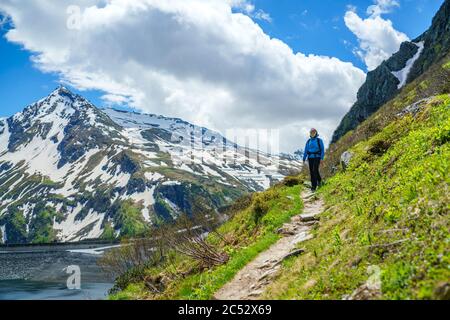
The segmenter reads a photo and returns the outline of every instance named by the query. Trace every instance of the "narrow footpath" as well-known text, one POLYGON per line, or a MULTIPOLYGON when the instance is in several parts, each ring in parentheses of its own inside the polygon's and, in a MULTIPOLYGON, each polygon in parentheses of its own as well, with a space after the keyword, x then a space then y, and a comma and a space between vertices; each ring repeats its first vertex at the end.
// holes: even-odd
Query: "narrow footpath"
POLYGON ((220 289, 214 296, 215 299, 222 300, 256 300, 262 295, 266 288, 276 276, 281 267, 281 263, 286 259, 290 257, 302 254, 304 250, 298 248, 297 244, 312 238, 310 232, 314 224, 319 223, 319 215, 324 211, 324 204, 322 200, 317 198, 314 194, 309 191, 305 191, 301 194, 304 204, 303 214, 295 216, 278 231, 283 237, 276 243, 267 250, 263 252, 236 274, 234 278, 220 289))

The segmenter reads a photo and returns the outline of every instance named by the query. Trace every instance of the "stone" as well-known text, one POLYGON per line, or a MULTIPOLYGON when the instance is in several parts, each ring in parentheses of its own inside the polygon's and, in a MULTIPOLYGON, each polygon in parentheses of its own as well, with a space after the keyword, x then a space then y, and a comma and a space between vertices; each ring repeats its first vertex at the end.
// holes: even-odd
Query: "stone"
POLYGON ((421 100, 410 105, 405 108, 400 112, 397 115, 397 117, 403 117, 409 114, 413 116, 414 117, 429 104, 433 97, 429 97, 421 100))
POLYGON ((354 154, 349 151, 345 151, 341 156, 340 160, 341 164, 342 167, 344 171, 346 170, 349 165, 352 158, 354 154))
POLYGON ((434 291, 435 297, 440 300, 450 300, 450 283, 448 282, 444 282, 438 284, 434 291))
POLYGON ((304 222, 318 221, 320 220, 318 216, 314 214, 303 214, 305 215, 300 215, 301 221, 304 222))
POLYGON ((295 257, 300 255, 304 253, 305 251, 305 249, 298 249, 294 250, 289 253, 282 258, 281 261, 283 261, 292 257, 295 257))

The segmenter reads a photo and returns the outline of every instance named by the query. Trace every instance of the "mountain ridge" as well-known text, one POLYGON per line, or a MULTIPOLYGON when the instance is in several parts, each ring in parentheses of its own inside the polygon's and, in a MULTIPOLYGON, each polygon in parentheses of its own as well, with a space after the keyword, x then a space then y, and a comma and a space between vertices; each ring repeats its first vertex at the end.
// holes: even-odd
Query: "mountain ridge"
POLYGON ((450 48, 450 0, 445 0, 435 16, 429 29, 414 40, 402 43, 399 51, 383 62, 374 70, 368 73, 365 83, 359 90, 357 94, 357 100, 342 120, 332 136, 331 143, 335 143, 348 132, 354 129, 387 102, 397 95, 401 89, 402 81, 397 78, 395 74, 403 69, 408 68, 408 72, 403 85, 410 83, 426 71, 432 65, 444 57, 450 48), (413 58, 419 48, 416 46, 422 42, 423 48, 421 53, 414 62, 412 66, 407 66, 407 61, 413 58))
POLYGON ((150 225, 176 219, 181 214, 192 214, 197 210, 204 210, 218 215, 217 209, 228 204, 232 200, 250 191, 265 189, 285 175, 282 171, 298 168, 301 164, 241 147, 227 140, 216 132, 193 125, 181 119, 106 109, 100 110, 82 96, 73 93, 61 85, 46 97, 28 106, 21 112, 0 121, 0 226, 3 231, 0 240, 11 243, 73 241, 95 238, 115 238, 119 236, 138 236, 147 230, 150 225))

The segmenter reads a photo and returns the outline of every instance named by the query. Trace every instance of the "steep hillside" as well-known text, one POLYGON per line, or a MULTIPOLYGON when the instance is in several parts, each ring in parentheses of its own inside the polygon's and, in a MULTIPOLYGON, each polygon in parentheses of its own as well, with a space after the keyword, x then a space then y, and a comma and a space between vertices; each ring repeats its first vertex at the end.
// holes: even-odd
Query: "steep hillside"
POLYGON ((384 105, 374 114, 352 131, 350 131, 338 141, 330 145, 327 151, 327 155, 323 170, 327 176, 333 175, 341 165, 341 157, 343 153, 356 144, 369 138, 376 134, 397 118, 397 114, 401 112, 406 106, 411 105, 423 99, 433 96, 439 95, 450 92, 450 70, 447 63, 450 59, 450 54, 446 54, 448 55, 430 67, 427 71, 412 82, 404 87, 395 98, 391 100, 384 105))
POLYGON ((406 42, 402 44, 399 51, 374 70, 368 73, 366 81, 358 92, 356 102, 342 120, 340 124, 333 134, 332 143, 336 142, 349 131, 354 129, 387 102, 397 95, 402 88, 407 84, 413 81, 429 69, 434 64, 444 58, 446 54, 450 51, 450 0, 446 0, 434 18, 431 27, 424 33, 416 39, 411 42, 406 42))
POLYGON ((315 231, 313 240, 303 244, 306 254, 285 264, 280 276, 265 293, 266 298, 277 299, 449 299, 450 227, 450 94, 450 58, 433 67, 440 72, 431 72, 421 80, 408 86, 404 92, 367 121, 361 128, 347 135, 340 145, 351 142, 352 147, 348 151, 352 157, 345 170, 341 170, 327 181, 320 193, 329 208, 322 214, 320 225, 315 231), (446 93, 415 102, 419 88, 440 83, 446 82, 447 86, 434 88, 434 90, 445 89, 446 93), (379 123, 381 117, 385 126, 372 133, 366 129, 379 123), (393 115, 389 121, 385 118, 387 114, 393 115), (355 137, 363 132, 369 136, 355 137))
POLYGON ((71 241, 100 237, 109 239, 121 236, 139 236, 146 232, 149 226, 173 220, 183 213, 190 214, 204 211, 213 212, 249 191, 264 190, 290 170, 298 167, 298 163, 238 146, 222 137, 219 133, 195 126, 182 120, 113 110, 99 110, 84 98, 60 87, 45 98, 7 119, 0 119, 0 218, 1 242, 13 243, 71 241))

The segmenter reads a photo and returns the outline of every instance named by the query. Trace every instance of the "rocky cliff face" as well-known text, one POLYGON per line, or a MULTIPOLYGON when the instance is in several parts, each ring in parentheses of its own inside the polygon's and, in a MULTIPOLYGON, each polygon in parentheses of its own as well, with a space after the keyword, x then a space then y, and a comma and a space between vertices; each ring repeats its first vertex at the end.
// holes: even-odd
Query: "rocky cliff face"
POLYGON ((357 93, 357 100, 350 110, 345 116, 334 133, 332 139, 332 143, 336 142, 349 131, 352 130, 374 113, 384 104, 393 98, 403 86, 409 83, 425 72, 432 65, 444 57, 450 50, 450 0, 446 0, 434 18, 432 25, 426 32, 416 39, 411 42, 406 42, 402 44, 399 51, 373 71, 368 73, 366 81, 357 93))
POLYGON ((195 211, 217 213, 217 209, 247 192, 266 189, 275 181, 283 177, 282 170, 300 165, 294 161, 270 156, 260 152, 243 148, 228 141, 218 133, 204 128, 199 128, 183 120, 114 110, 100 110, 82 97, 60 87, 45 98, 29 106, 19 113, 7 119, 0 119, 0 242, 17 243, 35 242, 74 241, 91 238, 113 238, 121 236, 137 236, 142 233, 152 224, 175 219, 182 213, 191 214, 195 211))
POLYGON ((438 12, 433 19, 432 26, 426 32, 413 41, 416 42, 424 42, 425 46, 423 52, 410 71, 408 79, 408 83, 412 81, 425 72, 432 65, 444 57, 450 50, 450 1, 446 0, 438 12))

